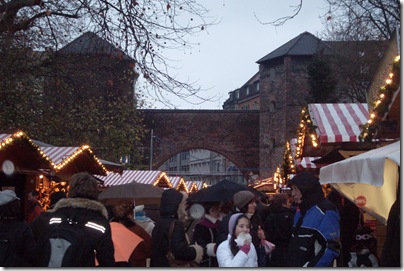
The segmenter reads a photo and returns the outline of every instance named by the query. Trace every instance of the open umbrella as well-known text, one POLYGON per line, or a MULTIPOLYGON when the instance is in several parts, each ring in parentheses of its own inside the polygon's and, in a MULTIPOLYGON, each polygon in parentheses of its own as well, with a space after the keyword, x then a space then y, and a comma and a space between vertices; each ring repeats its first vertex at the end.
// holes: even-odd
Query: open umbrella
POLYGON ((161 188, 148 184, 139 183, 135 182, 125 184, 121 185, 113 186, 107 189, 99 194, 98 199, 104 203, 112 205, 120 201, 125 200, 135 200, 136 205, 159 204, 160 202, 163 190, 161 188))
POLYGON ((133 251, 138 244, 142 239, 138 238, 135 233, 131 231, 123 225, 119 223, 115 222, 110 222, 111 229, 111 233, 112 239, 114 246, 114 256, 116 262, 124 262, 128 261, 133 251))
POLYGON ((375 149, 374 149, 353 157, 329 165, 320 169, 320 183, 325 184, 330 184, 337 190, 350 200, 380 221, 381 223, 386 224, 389 211, 397 196, 400 160, 400 141, 375 149))
POLYGON ((257 197, 262 196, 260 192, 254 188, 227 180, 223 180, 215 184, 206 188, 200 190, 195 193, 191 194, 188 200, 189 204, 190 203, 217 202, 231 200, 233 199, 233 195, 238 192, 244 190, 248 190, 254 193, 257 197))

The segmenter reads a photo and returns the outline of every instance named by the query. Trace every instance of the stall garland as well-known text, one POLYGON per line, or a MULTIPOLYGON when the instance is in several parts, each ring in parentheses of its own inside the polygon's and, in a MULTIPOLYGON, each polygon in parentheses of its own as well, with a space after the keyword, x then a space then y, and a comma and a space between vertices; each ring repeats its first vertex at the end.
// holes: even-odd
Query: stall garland
POLYGON ((297 142, 296 147, 295 160, 297 160, 301 157, 306 136, 310 136, 312 143, 313 148, 318 146, 318 137, 316 131, 317 126, 313 124, 311 120, 307 104, 306 106, 304 106, 301 112, 299 125, 297 133, 297 142))
POLYGON ((370 117, 367 123, 362 126, 362 131, 359 137, 360 142, 372 142, 378 130, 380 130, 383 119, 385 115, 388 111, 393 98, 395 92, 399 89, 400 85, 400 56, 397 56, 394 61, 391 67, 391 71, 385 85, 380 87, 374 100, 372 104, 372 110, 368 110, 371 112, 370 117))

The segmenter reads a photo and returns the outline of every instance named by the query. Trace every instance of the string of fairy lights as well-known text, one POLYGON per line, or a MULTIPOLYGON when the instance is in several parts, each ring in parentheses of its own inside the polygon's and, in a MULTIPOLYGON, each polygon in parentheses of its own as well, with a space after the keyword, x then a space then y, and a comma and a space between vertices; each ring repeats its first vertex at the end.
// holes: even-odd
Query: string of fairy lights
POLYGON ((377 132, 380 128, 383 120, 388 111, 393 99, 395 93, 399 89, 400 85, 400 54, 394 60, 390 68, 390 71, 384 85, 380 87, 372 103, 372 108, 369 109, 370 117, 367 123, 362 127, 362 131, 359 137, 359 141, 372 142, 377 132))
MULTIPOLYGON (((381 123, 386 115, 392 102, 394 95, 398 90, 400 86, 400 56, 397 56, 391 66, 389 74, 384 86, 381 86, 376 96, 371 105, 370 113, 368 122, 362 126, 362 131, 359 137, 359 141, 372 142, 381 125, 381 123)), ((296 172, 295 161, 301 159, 304 143, 307 136, 310 137, 312 146, 315 147, 319 146, 318 137, 315 131, 317 127, 313 123, 310 117, 308 106, 304 106, 301 111, 299 125, 297 132, 297 139, 295 155, 293 156, 291 145, 288 140, 285 144, 285 148, 283 156, 282 169, 279 173, 279 166, 275 174, 276 178, 284 181, 288 179, 289 174, 295 174, 296 172)))

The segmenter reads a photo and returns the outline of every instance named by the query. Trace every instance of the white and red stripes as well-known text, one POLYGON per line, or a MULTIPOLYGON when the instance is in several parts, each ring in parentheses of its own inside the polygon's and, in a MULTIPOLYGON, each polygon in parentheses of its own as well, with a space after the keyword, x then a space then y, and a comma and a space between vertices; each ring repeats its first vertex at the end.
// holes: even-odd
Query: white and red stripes
POLYGON ((359 136, 361 132, 361 125, 365 125, 369 118, 368 107, 367 103, 358 104, 360 103, 337 103, 333 104, 329 103, 330 104, 309 104, 308 107, 311 119, 317 127, 316 131, 319 137, 320 143, 349 142, 359 142, 359 136))
POLYGON ((314 169, 318 168, 316 164, 315 164, 311 162, 317 159, 322 158, 320 157, 302 157, 301 161, 297 163, 297 167, 299 167, 305 169, 314 169))
POLYGON ((79 147, 41 147, 41 149, 52 161, 56 165, 61 163, 65 159, 71 156, 79 147))
POLYGON ((159 177, 165 176, 165 173, 163 171, 153 170, 155 171, 145 170, 124 170, 121 176, 117 173, 109 172, 107 176, 102 176, 96 175, 96 177, 103 181, 103 187, 107 187, 124 184, 128 183, 135 182, 153 185, 161 178, 159 177))

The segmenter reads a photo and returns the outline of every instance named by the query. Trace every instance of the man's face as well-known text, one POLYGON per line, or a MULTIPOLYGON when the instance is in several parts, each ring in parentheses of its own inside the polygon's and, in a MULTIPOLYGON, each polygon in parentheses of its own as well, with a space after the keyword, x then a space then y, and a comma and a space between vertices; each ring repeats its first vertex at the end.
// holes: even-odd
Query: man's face
POLYGON ((297 187, 294 185, 292 185, 292 192, 291 194, 294 199, 294 202, 297 204, 301 204, 302 200, 302 194, 298 187, 297 187))

